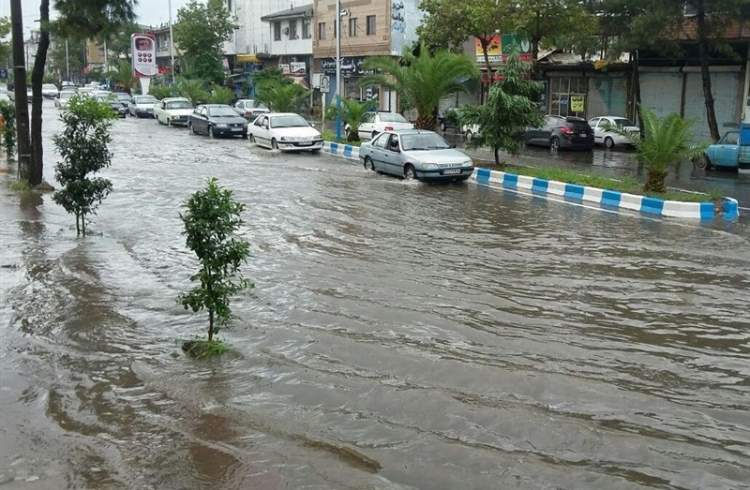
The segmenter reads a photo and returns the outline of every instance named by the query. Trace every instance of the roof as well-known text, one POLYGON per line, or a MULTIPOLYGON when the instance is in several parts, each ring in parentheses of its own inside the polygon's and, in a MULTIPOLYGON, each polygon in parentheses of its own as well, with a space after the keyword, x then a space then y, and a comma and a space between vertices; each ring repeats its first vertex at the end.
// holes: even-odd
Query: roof
POLYGON ((261 17, 261 21, 273 21, 291 18, 306 17, 312 17, 313 11, 313 5, 311 4, 300 6, 272 13, 265 16, 261 17))

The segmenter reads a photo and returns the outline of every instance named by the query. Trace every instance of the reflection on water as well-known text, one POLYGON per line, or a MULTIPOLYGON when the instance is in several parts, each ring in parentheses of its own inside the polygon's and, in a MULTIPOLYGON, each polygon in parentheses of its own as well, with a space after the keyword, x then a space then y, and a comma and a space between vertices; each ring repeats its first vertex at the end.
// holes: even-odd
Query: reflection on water
MULTIPOLYGON (((593 488, 747 488, 750 480, 749 316, 743 305, 750 282, 747 231, 742 224, 688 225, 599 212, 469 185, 431 186, 384 177, 326 158, 268 153, 240 141, 203 139, 150 121, 130 119, 116 122, 113 167, 106 172, 116 188, 90 226, 92 236, 77 240, 69 217, 45 197, 35 204, 4 190, 0 198, 0 315, 6 340, 0 351, 0 475, 50 488, 593 488), (223 332, 235 352, 201 363, 183 358, 179 341, 205 332, 204 318, 183 312, 174 298, 187 286, 195 263, 180 234, 179 205, 212 175, 248 205, 244 231, 255 255, 245 271, 257 288, 236 301, 233 327, 223 332)), ((619 167, 595 156, 590 165, 619 167)))

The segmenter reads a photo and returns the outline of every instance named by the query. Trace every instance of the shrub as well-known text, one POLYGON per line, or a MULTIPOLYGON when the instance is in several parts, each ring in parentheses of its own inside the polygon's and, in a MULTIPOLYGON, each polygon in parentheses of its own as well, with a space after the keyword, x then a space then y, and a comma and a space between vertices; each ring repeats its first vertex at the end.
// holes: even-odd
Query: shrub
POLYGON ((232 90, 226 87, 218 86, 214 86, 214 88, 212 89, 208 98, 208 102, 212 104, 229 104, 235 99, 234 94, 232 90))
POLYGON ((0 115, 2 116, 4 124, 2 128, 2 144, 5 146, 7 155, 10 156, 15 152, 16 142, 15 115, 15 105, 9 101, 0 101, 0 115))
MULTIPOLYGON (((214 336, 231 317, 230 297, 244 289, 253 286, 239 274, 239 267, 248 260, 249 252, 249 243, 234 236, 242 224, 241 214, 245 206, 233 199, 232 192, 219 186, 215 178, 211 178, 205 189, 195 192, 185 204, 185 213, 180 215, 183 222, 187 247, 195 253, 200 263, 200 269, 190 279, 200 283, 186 294, 180 295, 179 300, 185 309, 192 309, 193 313, 206 309, 209 314, 208 345, 214 342, 214 336)), ((186 344, 185 350, 194 350, 186 344)))
POLYGON ((178 81, 176 89, 179 95, 188 99, 194 105, 198 105, 206 103, 209 97, 209 93, 205 90, 203 82, 199 80, 183 79, 178 81))
POLYGON ((86 235, 86 216, 93 214, 100 203, 111 191, 112 185, 110 181, 101 177, 90 178, 89 174, 97 172, 111 164, 111 155, 107 146, 111 139, 109 130, 115 114, 109 105, 96 101, 92 97, 76 97, 71 99, 67 110, 61 113, 60 118, 65 127, 62 133, 54 136, 54 143, 62 158, 56 167, 56 178, 63 187, 53 195, 54 201, 63 207, 66 211, 75 215, 77 235, 86 235))

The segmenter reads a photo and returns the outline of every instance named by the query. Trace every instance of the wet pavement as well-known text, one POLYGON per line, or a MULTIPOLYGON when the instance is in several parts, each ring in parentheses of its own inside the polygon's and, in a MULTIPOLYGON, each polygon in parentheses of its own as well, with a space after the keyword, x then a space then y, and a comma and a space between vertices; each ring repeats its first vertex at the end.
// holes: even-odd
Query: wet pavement
MULTIPOLYGON (((211 140, 146 120, 127 119, 114 123, 113 167, 104 173, 115 185, 85 239, 75 239, 74 222, 49 197, 22 197, 0 187, 0 453, 0 488, 257 489, 399 488, 454 489, 750 488, 750 318, 746 305, 750 274, 746 223, 700 225, 604 212, 471 185, 423 185, 380 176, 331 157, 270 153, 241 140, 211 140), (175 300, 196 265, 181 236, 180 204, 212 175, 247 204, 245 235, 254 253, 245 271, 257 287, 234 302, 235 322, 222 333, 234 352, 212 361, 188 361, 179 350, 180 340, 204 334, 205 318, 182 311, 175 300)), ((59 123, 48 120, 44 132, 53 135, 59 123)))

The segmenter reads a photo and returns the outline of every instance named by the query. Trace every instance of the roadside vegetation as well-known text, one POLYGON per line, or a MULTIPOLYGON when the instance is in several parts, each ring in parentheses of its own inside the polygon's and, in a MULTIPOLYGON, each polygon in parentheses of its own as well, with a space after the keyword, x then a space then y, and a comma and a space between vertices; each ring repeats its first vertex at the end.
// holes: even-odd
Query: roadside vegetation
POLYGON ((110 132, 111 122, 116 116, 108 104, 101 103, 91 98, 75 96, 71 99, 67 110, 61 113, 60 118, 64 125, 62 133, 54 136, 54 143, 62 158, 56 167, 56 178, 63 187, 53 194, 54 201, 76 217, 76 234, 86 236, 87 216, 95 213, 97 207, 111 191, 112 185, 108 179, 89 176, 111 165, 111 154, 107 146, 111 139, 110 132))
POLYGON ((300 112, 305 106, 309 97, 310 92, 306 89, 283 75, 281 71, 277 69, 266 69, 257 73, 253 79, 255 85, 256 95, 256 99, 267 106, 271 110, 275 112, 300 112))
POLYGON ((339 116, 344 124, 349 126, 346 135, 346 142, 355 143, 359 142, 358 131, 365 115, 370 111, 374 110, 376 106, 374 101, 369 101, 363 102, 352 99, 345 99, 341 99, 340 107, 335 103, 327 109, 326 119, 332 120, 339 116))
POLYGON ((241 216, 245 206, 234 199, 231 191, 219 186, 216 179, 211 178, 205 189, 195 192, 186 203, 184 213, 179 216, 183 221, 187 247, 195 253, 200 264, 199 269, 190 279, 199 284, 186 293, 180 295, 178 299, 185 309, 190 309, 196 313, 203 310, 208 311, 208 329, 207 340, 198 340, 185 342, 182 348, 188 355, 198 358, 210 357, 225 352, 226 348, 222 342, 214 337, 231 318, 230 300, 233 295, 252 287, 251 283, 243 278, 239 269, 249 258, 249 244, 244 240, 235 236, 243 223, 241 216))

